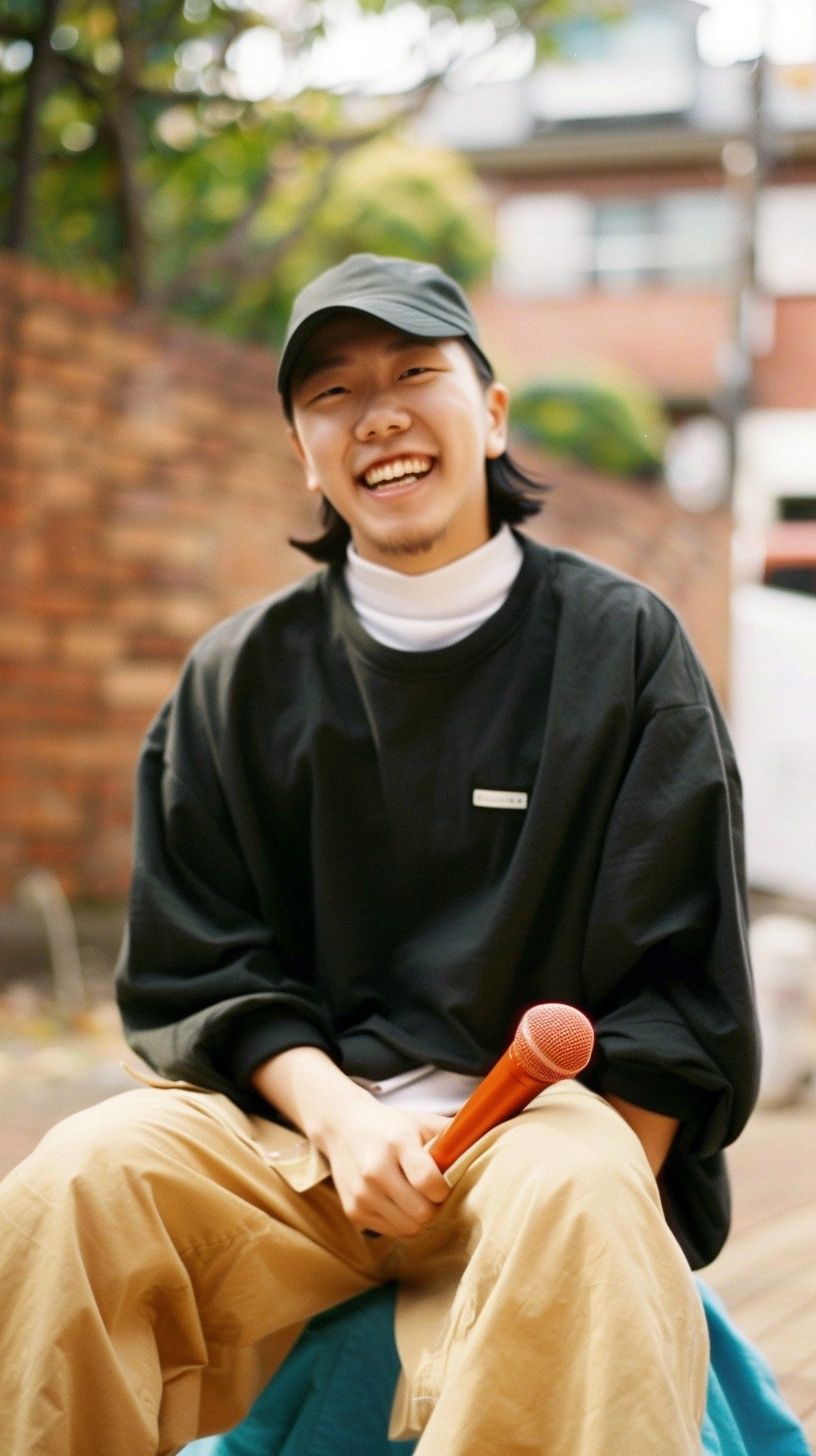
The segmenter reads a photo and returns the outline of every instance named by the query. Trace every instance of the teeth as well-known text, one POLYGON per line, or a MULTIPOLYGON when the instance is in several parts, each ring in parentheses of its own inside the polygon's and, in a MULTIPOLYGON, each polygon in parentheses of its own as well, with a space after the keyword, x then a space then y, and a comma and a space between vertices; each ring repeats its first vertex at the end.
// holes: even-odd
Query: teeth
POLYGON ((425 459, 417 457, 406 457, 373 468, 366 472, 363 478, 366 485, 371 487, 408 477, 417 477, 428 473, 432 465, 425 459))

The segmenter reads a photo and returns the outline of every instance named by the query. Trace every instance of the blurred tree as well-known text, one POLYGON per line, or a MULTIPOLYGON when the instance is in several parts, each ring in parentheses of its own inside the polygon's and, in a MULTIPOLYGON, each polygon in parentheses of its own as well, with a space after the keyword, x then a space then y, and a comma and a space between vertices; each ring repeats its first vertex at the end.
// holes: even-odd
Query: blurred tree
POLYGON ((583 7, 614 16, 627 0, 450 0, 446 6, 383 0, 0 0, 0 243, 101 287, 122 286, 136 299, 172 309, 245 338, 274 339, 291 293, 311 270, 360 247, 438 258, 465 283, 485 271, 491 254, 487 227, 463 162, 397 143, 400 127, 424 105, 438 81, 514 46, 540 52, 553 48, 556 24, 583 7))
POLYGON ((586 464, 608 475, 657 479, 661 474, 669 423, 658 396, 641 381, 617 371, 595 369, 559 373, 529 382, 514 392, 511 420, 517 435, 546 450, 586 464))

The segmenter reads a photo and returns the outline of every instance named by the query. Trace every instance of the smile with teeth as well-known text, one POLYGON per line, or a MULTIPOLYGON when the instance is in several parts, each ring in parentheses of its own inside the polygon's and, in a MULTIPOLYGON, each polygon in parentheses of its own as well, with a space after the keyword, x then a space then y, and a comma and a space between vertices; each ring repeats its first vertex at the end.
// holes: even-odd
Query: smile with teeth
POLYGON ((362 481, 367 489, 374 490, 381 486, 396 482, 405 485, 421 478, 429 473, 433 466, 433 461, 426 457, 406 456, 373 466, 362 474, 362 481))

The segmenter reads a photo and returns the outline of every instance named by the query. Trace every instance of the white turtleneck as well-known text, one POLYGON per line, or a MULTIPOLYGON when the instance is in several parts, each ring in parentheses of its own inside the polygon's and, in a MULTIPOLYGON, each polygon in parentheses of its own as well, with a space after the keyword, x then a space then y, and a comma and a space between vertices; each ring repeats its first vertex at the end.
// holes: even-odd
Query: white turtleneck
POLYGON ((407 651, 433 650, 451 645, 469 635, 503 605, 522 563, 522 549, 505 523, 494 536, 478 549, 438 569, 415 575, 374 564, 361 557, 352 545, 348 547, 345 577, 353 607, 369 635, 386 646, 407 651))

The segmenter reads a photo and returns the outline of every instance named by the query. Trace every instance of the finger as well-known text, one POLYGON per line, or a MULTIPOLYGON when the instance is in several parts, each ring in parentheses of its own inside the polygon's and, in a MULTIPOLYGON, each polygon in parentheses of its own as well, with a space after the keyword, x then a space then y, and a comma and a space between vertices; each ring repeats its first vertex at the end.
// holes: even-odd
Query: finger
POLYGON ((429 1201, 435 1208, 447 1198, 451 1190, 427 1148, 423 1146, 417 1147, 409 1146, 403 1151, 400 1161, 400 1165, 409 1184, 425 1201, 429 1201))
POLYGON ((341 1192, 341 1202, 347 1216, 356 1227, 400 1237, 416 1233, 436 1213, 436 1204, 415 1189, 405 1175, 399 1163, 396 1159, 391 1167, 377 1169, 345 1186, 341 1192))
POLYGON ((421 1221, 415 1219, 408 1215, 394 1203, 387 1200, 382 1200, 364 1212, 358 1208, 355 1212, 349 1215, 351 1222, 368 1236, 386 1236, 394 1238, 409 1237, 419 1232, 424 1225, 421 1221))

